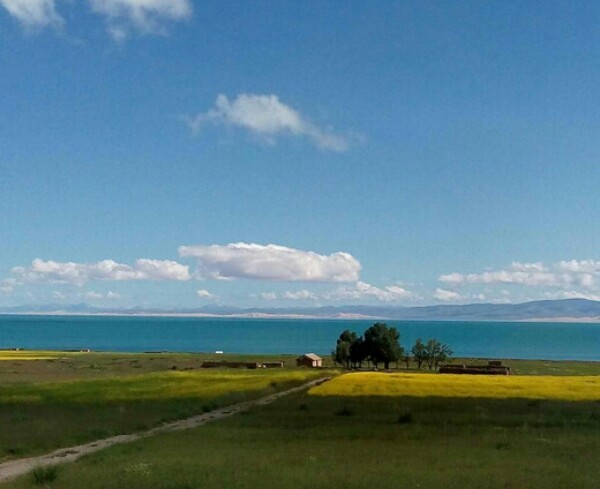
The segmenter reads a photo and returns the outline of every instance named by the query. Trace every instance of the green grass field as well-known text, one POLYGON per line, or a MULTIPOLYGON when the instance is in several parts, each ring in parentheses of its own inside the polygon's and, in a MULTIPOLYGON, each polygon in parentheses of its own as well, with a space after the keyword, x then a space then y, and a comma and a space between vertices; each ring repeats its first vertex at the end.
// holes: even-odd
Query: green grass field
MULTIPOLYGON (((52 488, 74 488, 248 489, 255 488, 274 489, 343 487, 349 489, 371 487, 418 488, 498 488, 597 489, 600 479, 596 465, 600 452, 600 405, 596 403, 574 403, 554 401, 370 397, 354 398, 296 395, 262 408, 190 431, 165 435, 109 449, 60 468, 52 488)), ((36 488, 32 474, 8 484, 7 488, 36 488)))
MULTIPOLYGON (((436 375, 425 372, 395 373, 365 373, 345 375, 308 393, 294 395, 263 407, 188 431, 161 435, 99 452, 58 468, 54 482, 45 481, 43 472, 27 475, 5 485, 9 488, 161 488, 165 489, 258 488, 270 489, 343 487, 349 489, 376 486, 400 488, 589 488, 600 488, 595 462, 600 456, 600 404, 597 400, 565 401, 573 383, 595 389, 600 371, 600 362, 506 361, 519 375, 510 378, 436 375), (549 383, 557 398, 485 398, 482 393, 499 389, 496 383, 512 381, 520 393, 539 387, 540 381, 549 383), (346 385, 347 379, 359 379, 387 394, 376 396, 363 385, 357 396, 355 380, 346 385)), ((17 359, 0 352, 0 369, 10 380, 0 382, 0 451, 4 461, 115 434, 140 430, 222 405, 258 396, 321 376, 326 372, 294 368, 288 356, 286 369, 264 370, 198 369, 201 361, 215 356, 163 354, 129 355, 32 352, 17 359)), ((266 356, 239 357, 235 360, 275 360, 266 356)))
POLYGON ((292 368, 295 364, 293 355, 266 356, 262 355, 228 355, 181 353, 152 353, 142 354, 120 353, 81 353, 41 351, 0 351, 0 385, 11 383, 32 383, 109 378, 120 376, 172 370, 194 370, 200 368, 203 361, 225 360, 232 361, 256 361, 273 360, 284 361, 287 368, 292 368))
MULTIPOLYGON (((23 367, 23 375, 14 375, 10 382, 0 384, 0 461, 37 454, 113 435, 144 430, 162 423, 209 411, 217 407, 258 397, 325 375, 323 372, 288 368, 263 370, 229 369, 204 369, 198 368, 204 358, 192 355, 172 356, 166 359, 150 355, 121 356, 94 354, 54 354, 61 360, 49 364, 46 360, 17 360, 23 367), (102 375, 90 374, 90 365, 102 365, 102 375), (115 357, 120 361, 114 368, 115 357)), ((37 353, 34 358, 52 356, 52 353, 37 353)))

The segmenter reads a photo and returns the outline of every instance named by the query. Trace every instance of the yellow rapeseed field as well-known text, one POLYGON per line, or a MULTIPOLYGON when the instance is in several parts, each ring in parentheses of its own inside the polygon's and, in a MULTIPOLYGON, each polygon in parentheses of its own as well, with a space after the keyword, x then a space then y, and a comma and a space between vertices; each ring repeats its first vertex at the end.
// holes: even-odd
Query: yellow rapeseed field
POLYGON ((39 360, 46 360, 58 358, 57 354, 42 352, 34 352, 12 351, 0 351, 0 361, 16 361, 39 360))
POLYGON ((377 396, 454 397, 502 398, 522 398, 564 400, 573 401, 600 400, 600 376, 504 376, 482 375, 420 374, 395 373, 360 372, 347 374, 337 377, 330 381, 309 390, 310 395, 329 396, 377 396))

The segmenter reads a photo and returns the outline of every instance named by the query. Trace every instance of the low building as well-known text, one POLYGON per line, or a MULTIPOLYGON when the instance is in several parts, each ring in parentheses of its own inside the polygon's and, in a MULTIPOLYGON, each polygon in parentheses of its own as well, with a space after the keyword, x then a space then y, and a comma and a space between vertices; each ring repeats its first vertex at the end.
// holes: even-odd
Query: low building
POLYGON ((312 367, 322 367, 322 358, 317 355, 313 353, 308 353, 301 356, 296 359, 296 364, 299 368, 301 366, 312 367))
POLYGON ((257 362, 246 362, 238 361, 240 362, 230 361, 204 361, 201 366, 203 368, 243 368, 252 369, 263 368, 262 364, 257 362))
POLYGON ((283 361, 276 361, 274 362, 263 362, 262 365, 263 368, 284 368, 285 364, 283 361))
POLYGON ((489 361, 487 365, 472 365, 456 364, 444 365, 440 367, 439 372, 443 374, 460 374, 483 375, 510 375, 511 371, 510 367, 502 365, 502 361, 495 360, 489 361))

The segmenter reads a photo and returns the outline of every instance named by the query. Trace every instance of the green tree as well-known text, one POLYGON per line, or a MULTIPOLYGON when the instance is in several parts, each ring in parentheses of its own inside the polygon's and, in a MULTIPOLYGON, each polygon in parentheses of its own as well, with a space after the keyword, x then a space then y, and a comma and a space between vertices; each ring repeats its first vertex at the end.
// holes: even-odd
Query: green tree
POLYGON ((444 362, 451 357, 453 353, 451 349, 448 345, 442 343, 436 339, 433 338, 428 340, 425 346, 427 364, 430 370, 438 368, 440 364, 444 362))
POLYGON ((439 366, 439 365, 445 362, 452 357, 453 353, 452 349, 448 345, 444 344, 440 344, 434 363, 436 370, 439 366))
POLYGON ((351 364, 355 367, 362 368, 362 363, 368 358, 368 353, 365 344, 364 338, 361 336, 356 339, 350 346, 350 358, 351 364))
POLYGON ((405 364, 407 370, 408 369, 410 368, 410 364, 412 360, 412 357, 410 356, 410 352, 403 354, 401 361, 405 364))
POLYGON ((344 330, 340 335, 336 343, 336 348, 332 353, 332 357, 335 363, 339 363, 346 368, 350 368, 351 356, 351 345, 357 341, 357 334, 349 330, 344 330))
POLYGON ((364 335, 365 347, 368 356, 376 368, 379 363, 384 363, 385 369, 389 369, 390 362, 396 362, 403 355, 403 350, 399 343, 400 336, 399 332, 393 327, 389 327, 384 323, 376 323, 366 330, 364 335))
POLYGON ((438 353, 441 343, 433 338, 428 340, 425 346, 426 356, 426 360, 429 370, 432 370, 435 362, 435 359, 438 353))
POLYGON ((425 345, 419 337, 415 343, 411 350, 414 359, 417 363, 418 369, 421 369, 422 365, 427 359, 427 353, 425 345))

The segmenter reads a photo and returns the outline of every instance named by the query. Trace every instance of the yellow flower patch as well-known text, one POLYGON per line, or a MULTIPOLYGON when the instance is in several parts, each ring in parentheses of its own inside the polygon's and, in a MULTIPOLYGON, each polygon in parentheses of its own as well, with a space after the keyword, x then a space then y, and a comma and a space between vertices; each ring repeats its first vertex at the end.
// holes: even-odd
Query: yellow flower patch
POLYGON ((579 401, 600 400, 600 376, 504 376, 480 375, 422 374, 359 372, 342 375, 311 389, 308 394, 323 396, 392 396, 482 398, 522 398, 579 401))

